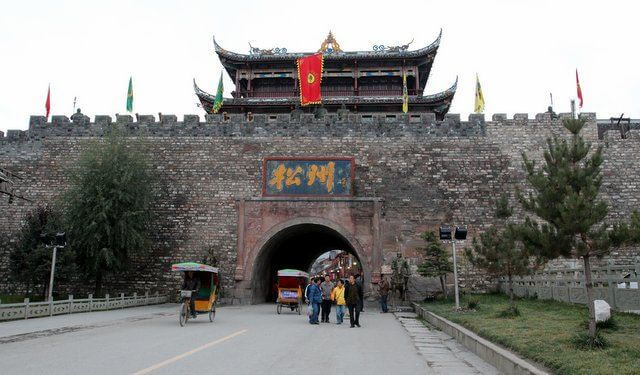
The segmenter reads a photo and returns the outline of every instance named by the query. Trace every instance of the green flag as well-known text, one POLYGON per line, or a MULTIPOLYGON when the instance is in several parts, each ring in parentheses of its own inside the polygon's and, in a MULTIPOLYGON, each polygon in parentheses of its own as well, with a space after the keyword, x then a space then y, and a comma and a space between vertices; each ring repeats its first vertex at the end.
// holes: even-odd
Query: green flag
POLYGON ((219 111, 223 104, 223 75, 221 71, 221 75, 220 78, 216 95, 213 106, 213 113, 217 113, 219 111))
POLYGON ((126 105, 126 109, 128 112, 132 112, 133 110, 133 94, 132 81, 132 77, 130 77, 128 88, 127 98, 126 105))

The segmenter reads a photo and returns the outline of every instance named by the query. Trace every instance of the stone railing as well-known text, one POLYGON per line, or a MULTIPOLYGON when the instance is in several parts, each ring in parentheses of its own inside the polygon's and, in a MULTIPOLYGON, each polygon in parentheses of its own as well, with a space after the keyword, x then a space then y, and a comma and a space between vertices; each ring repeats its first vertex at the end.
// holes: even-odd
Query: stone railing
MULTIPOLYGON (((520 297, 536 297, 540 299, 553 299, 566 302, 586 304, 586 291, 583 268, 566 268, 540 272, 529 276, 514 278, 514 293, 520 297)), ((592 267, 592 278, 594 295, 594 299, 603 299, 614 309, 621 311, 640 311, 640 259, 634 265, 597 267, 592 267)), ((501 291, 507 292, 508 284, 505 278, 501 278, 499 282, 501 291)))
POLYGON ((31 318, 85 312, 108 310, 164 303, 169 300, 169 296, 157 292, 151 296, 148 292, 141 296, 135 293, 131 296, 126 296, 122 293, 117 297, 111 297, 107 294, 104 298, 93 298, 91 294, 85 299, 75 299, 70 294, 69 299, 43 302, 30 302, 27 297, 23 303, 0 304, 0 321, 31 318))

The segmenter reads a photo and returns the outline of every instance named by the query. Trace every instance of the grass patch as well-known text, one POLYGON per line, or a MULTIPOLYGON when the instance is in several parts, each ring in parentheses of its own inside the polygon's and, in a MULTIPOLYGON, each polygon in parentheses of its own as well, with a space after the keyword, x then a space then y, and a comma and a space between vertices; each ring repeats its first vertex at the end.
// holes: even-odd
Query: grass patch
MULTIPOLYGON (((21 303, 25 302, 24 301, 24 300, 27 296, 19 295, 0 295, 0 300, 2 304, 21 303)), ((39 302, 44 301, 44 298, 40 296, 28 296, 30 298, 30 302, 39 302)))
MULTIPOLYGON (((42 302, 47 299, 39 295, 33 295, 29 296, 19 295, 0 295, 0 300, 2 304, 23 303, 25 298, 29 298, 31 302, 42 302)), ((69 298, 67 294, 61 295, 54 294, 54 300, 60 300, 69 298)), ((79 296, 75 298, 80 298, 79 296)))
POLYGON ((506 310, 509 304, 508 296, 500 295, 475 295, 470 298, 478 301, 483 308, 472 312, 467 311, 463 313, 454 311, 452 301, 437 301, 422 305, 427 309, 475 332, 486 339, 502 345, 520 354, 549 368, 558 374, 640 374, 640 316, 632 314, 614 312, 617 331, 605 329, 600 330, 600 337, 608 343, 607 348, 599 350, 588 350, 578 347, 576 341, 579 333, 587 333, 582 325, 589 315, 586 306, 545 300, 520 299, 517 303, 520 314, 509 319, 499 318, 499 313, 506 310))
POLYGON ((517 306, 513 307, 510 306, 505 309, 498 312, 497 317, 500 318, 514 318, 520 316, 520 312, 517 306))

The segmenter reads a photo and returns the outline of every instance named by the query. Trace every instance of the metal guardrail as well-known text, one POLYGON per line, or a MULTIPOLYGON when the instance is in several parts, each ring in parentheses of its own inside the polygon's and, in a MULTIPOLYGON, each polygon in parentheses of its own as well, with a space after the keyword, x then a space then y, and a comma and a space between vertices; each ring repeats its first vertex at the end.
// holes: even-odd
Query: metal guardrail
POLYGON ((104 298, 94 298, 90 293, 88 298, 82 299, 74 299, 71 294, 68 299, 63 300, 39 302, 31 302, 26 297, 23 303, 0 304, 0 321, 32 318, 65 314, 118 309, 164 303, 169 300, 169 296, 165 294, 161 295, 157 292, 151 296, 148 292, 143 295, 138 296, 135 292, 132 296, 125 296, 123 293, 116 297, 111 297, 107 294, 104 298))
MULTIPOLYGON (((583 268, 563 268, 543 271, 532 275, 521 277, 513 277, 514 294, 520 297, 536 297, 540 299, 552 299, 565 302, 586 304, 586 291, 583 268)), ((621 311, 640 311, 640 260, 633 265, 597 267, 592 267, 592 276, 594 299, 604 299, 613 309, 621 311)), ((500 277, 499 282, 500 289, 504 292, 508 292, 508 283, 506 277, 500 277)))

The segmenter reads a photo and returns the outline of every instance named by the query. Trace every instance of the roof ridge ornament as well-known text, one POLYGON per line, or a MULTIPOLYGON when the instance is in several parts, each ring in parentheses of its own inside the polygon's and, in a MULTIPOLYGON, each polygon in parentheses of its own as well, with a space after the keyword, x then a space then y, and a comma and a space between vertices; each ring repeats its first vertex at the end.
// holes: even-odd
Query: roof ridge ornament
POLYGON ((252 46, 250 42, 249 43, 250 51, 250 55, 266 55, 281 54, 285 54, 287 53, 287 49, 283 47, 281 48, 277 47, 269 49, 262 49, 255 47, 252 46))
POLYGON ((373 51, 378 52, 392 53, 393 52, 404 52, 408 50, 409 46, 413 43, 414 39, 412 37, 412 40, 408 43, 403 45, 393 46, 388 47, 382 44, 373 46, 373 51))
POLYGON ((329 31, 329 33, 327 37, 323 42, 318 52, 327 53, 339 52, 343 52, 339 44, 333 35, 331 31, 329 31))

